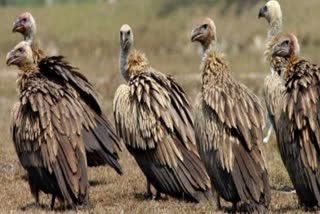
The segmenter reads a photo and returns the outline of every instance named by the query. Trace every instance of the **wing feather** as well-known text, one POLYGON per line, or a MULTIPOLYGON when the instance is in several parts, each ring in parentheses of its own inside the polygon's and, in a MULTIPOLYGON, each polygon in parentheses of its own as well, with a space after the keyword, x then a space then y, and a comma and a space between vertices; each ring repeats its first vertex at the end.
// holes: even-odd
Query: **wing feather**
MULTIPOLYGON (((61 56, 54 56, 50 57, 43 57, 39 62, 40 73, 50 80, 52 84, 58 84, 65 89, 57 92, 63 97, 66 92, 66 101, 62 100, 59 111, 66 116, 59 118, 61 115, 57 115, 57 108, 54 112, 63 123, 61 125, 63 130, 67 133, 77 130, 78 134, 87 135, 93 135, 91 136, 86 136, 85 139, 92 139, 89 141, 84 141, 89 166, 95 166, 108 164, 116 170, 120 174, 122 174, 122 170, 120 165, 118 162, 119 157, 118 154, 121 150, 121 144, 111 124, 103 113, 96 93, 91 83, 76 68, 72 66, 61 56), (80 124, 73 124, 69 121, 71 117, 75 117, 81 115, 83 120, 80 124), (70 99, 70 96, 75 96, 79 103, 74 103, 74 99, 70 99), (69 101, 75 108, 71 111, 69 101), (86 131, 82 130, 82 126, 86 127, 86 131)), ((46 99, 50 104, 53 100, 46 99)), ((46 89, 50 91, 50 87, 46 89)))
POLYGON ((169 77, 157 72, 150 68, 150 70, 131 77, 129 81, 128 85, 120 85, 115 94, 114 103, 114 116, 118 134, 124 141, 127 147, 135 157, 138 163, 142 164, 141 167, 145 174, 155 179, 153 185, 166 189, 167 193, 175 195, 184 192, 192 195, 196 191, 205 191, 210 185, 209 178, 206 174, 205 170, 197 154, 195 146, 192 116, 190 112, 190 106, 185 94, 179 86, 169 77), (149 161, 151 168, 146 167, 145 161, 149 161), (189 155, 193 157, 194 165, 192 165, 189 155), (150 161, 142 158, 150 157, 150 161), (198 172, 202 172, 201 177, 198 172))
MULTIPOLYGON (((79 198, 79 188, 87 188, 88 182, 86 176, 80 178, 78 174, 80 172, 86 171, 86 161, 82 162, 78 158, 86 160, 82 142, 79 135, 75 136, 78 140, 72 141, 75 134, 63 130, 62 121, 70 114, 68 109, 62 104, 67 101, 65 97, 55 97, 54 91, 60 90, 60 86, 56 85, 50 91, 42 90, 37 89, 48 86, 46 80, 38 77, 29 83, 34 87, 31 87, 25 104, 20 103, 18 113, 12 114, 12 122, 13 126, 12 131, 13 140, 20 160, 25 169, 43 167, 51 174, 52 173, 56 176, 57 182, 66 200, 72 203, 72 197, 79 198), (67 188, 62 186, 63 183, 67 184, 67 188), (77 154, 77 149, 83 152, 77 154), (45 98, 52 95, 51 99, 45 98), (25 124, 20 122, 25 120, 25 124), (47 95, 42 93, 46 91, 47 95)), ((81 123, 82 118, 78 117, 69 122, 81 123)), ((85 189, 81 189, 81 193, 87 194, 85 189)), ((52 194, 58 194, 53 192, 52 194)))

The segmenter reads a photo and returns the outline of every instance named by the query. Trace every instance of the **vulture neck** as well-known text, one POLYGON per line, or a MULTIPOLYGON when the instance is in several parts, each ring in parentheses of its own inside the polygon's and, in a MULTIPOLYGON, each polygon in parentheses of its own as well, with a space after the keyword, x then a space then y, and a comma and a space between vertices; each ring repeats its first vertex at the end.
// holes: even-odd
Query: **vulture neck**
POLYGON ((34 65, 27 64, 19 67, 19 69, 22 71, 18 73, 18 78, 17 82, 20 93, 21 92, 26 89, 27 85, 27 84, 34 75, 39 72, 39 70, 37 66, 33 64, 34 65))
POLYGON ((282 20, 280 17, 270 22, 270 27, 268 33, 268 39, 272 39, 273 38, 279 34, 281 33, 282 29, 282 20))
POLYGON ((35 32, 32 30, 28 30, 24 35, 24 41, 26 41, 32 43, 34 41, 35 37, 35 32))
POLYGON ((214 49, 215 45, 216 42, 213 40, 211 42, 207 42, 207 43, 201 45, 201 57, 204 58, 210 50, 214 49))
POLYGON ((129 81, 130 77, 127 68, 126 70, 127 60, 128 56, 130 52, 130 48, 125 48, 121 47, 120 50, 119 62, 120 66, 120 71, 123 77, 126 81, 129 81))

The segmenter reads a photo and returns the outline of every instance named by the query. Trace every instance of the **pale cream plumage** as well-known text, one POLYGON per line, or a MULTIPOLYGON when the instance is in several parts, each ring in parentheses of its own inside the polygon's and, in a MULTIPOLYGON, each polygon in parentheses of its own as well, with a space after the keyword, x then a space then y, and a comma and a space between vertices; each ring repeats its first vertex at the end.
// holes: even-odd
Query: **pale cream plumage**
POLYGON ((270 63, 270 67, 271 71, 269 75, 266 76, 264 83, 264 97, 267 110, 269 130, 268 131, 268 135, 264 138, 264 142, 268 143, 271 136, 272 128, 277 132, 277 120, 279 116, 281 105, 283 98, 284 88, 284 84, 281 75, 282 75, 281 70, 276 68, 284 67, 283 60, 276 58, 270 61, 270 48, 272 44, 273 39, 282 31, 282 13, 280 5, 277 0, 270 0, 260 9, 259 14, 259 18, 265 18, 269 24, 268 37, 267 41, 266 46, 265 56, 268 63, 270 63), (276 69, 279 72, 275 72, 276 69))

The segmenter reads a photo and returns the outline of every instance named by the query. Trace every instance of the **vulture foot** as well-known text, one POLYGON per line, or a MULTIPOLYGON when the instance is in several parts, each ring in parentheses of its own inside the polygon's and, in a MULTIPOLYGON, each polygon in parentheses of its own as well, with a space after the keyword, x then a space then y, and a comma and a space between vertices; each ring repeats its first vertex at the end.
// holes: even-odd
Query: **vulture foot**
POLYGON ((162 195, 160 191, 157 191, 156 195, 154 199, 157 200, 168 200, 168 196, 166 195, 162 197, 162 195))
POLYGON ((149 181, 147 179, 147 184, 146 189, 147 189, 145 193, 143 194, 146 199, 153 199, 154 197, 154 196, 151 190, 151 185, 149 181))
POLYGON ((154 197, 154 196, 150 190, 150 192, 148 191, 143 194, 143 195, 145 199, 153 199, 154 197))

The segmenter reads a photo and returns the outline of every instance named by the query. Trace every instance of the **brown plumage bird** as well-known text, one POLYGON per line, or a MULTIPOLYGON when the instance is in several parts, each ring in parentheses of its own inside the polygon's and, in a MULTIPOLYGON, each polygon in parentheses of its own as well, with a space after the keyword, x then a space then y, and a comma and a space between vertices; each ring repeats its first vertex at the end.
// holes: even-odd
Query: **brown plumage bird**
POLYGON ((150 188, 150 182, 157 191, 157 196, 160 197, 161 193, 175 197, 197 202, 211 198, 211 189, 210 180, 196 150, 195 140, 193 128, 193 119, 190 111, 191 109, 187 96, 182 89, 171 77, 158 72, 151 67, 145 55, 138 51, 129 52, 133 44, 133 33, 131 29, 128 25, 123 25, 120 30, 120 70, 127 83, 120 86, 115 93, 114 104, 114 112, 116 128, 130 153, 134 156, 135 160, 146 177, 148 184, 147 191, 147 195, 152 194, 150 188))
POLYGON ((72 90, 70 83, 64 82, 63 78, 56 75, 53 81, 51 78, 56 74, 52 73, 50 78, 44 70, 45 64, 38 67, 33 56, 33 52, 28 42, 22 41, 13 50, 8 53, 6 60, 8 66, 13 65, 18 66, 21 71, 18 78, 19 102, 13 110, 11 131, 16 151, 22 166, 27 170, 30 189, 38 205, 39 203, 39 191, 52 195, 51 209, 53 208, 56 197, 68 207, 75 208, 80 205, 89 205, 89 190, 87 174, 87 162, 84 145, 85 137, 84 139, 85 132, 88 132, 93 125, 94 121, 94 113, 83 102, 79 97, 75 90, 72 90))
POLYGON ((319 66, 299 57, 299 44, 295 35, 291 34, 287 34, 278 37, 274 42, 271 51, 272 59, 275 57, 282 57, 287 63, 283 77, 285 82, 285 93, 279 123, 279 127, 278 140, 280 153, 290 177, 299 199, 300 204, 308 208, 320 209, 320 116, 320 103, 319 99, 320 95, 320 70, 319 66))
POLYGON ((84 135, 88 166, 98 166, 107 164, 114 168, 119 174, 122 174, 122 170, 120 165, 118 162, 118 153, 121 149, 119 140, 111 124, 103 113, 93 88, 86 78, 68 63, 61 56, 47 57, 44 53, 38 46, 35 40, 36 28, 36 23, 31 13, 25 12, 20 15, 14 23, 13 32, 20 32, 24 37, 24 41, 30 43, 35 61, 42 69, 43 73, 53 80, 57 78, 64 84, 68 85, 79 94, 82 101, 88 108, 84 110, 89 112, 93 118, 92 125, 84 135))
POLYGON ((225 200, 233 203, 233 208, 239 211, 263 211, 268 207, 270 200, 270 190, 268 178, 268 174, 262 150, 262 128, 264 124, 264 119, 263 110, 257 97, 248 89, 245 86, 238 83, 231 77, 229 67, 223 54, 218 51, 216 29, 214 22, 209 18, 204 18, 197 27, 193 29, 191 38, 192 42, 199 42, 203 50, 203 56, 201 65, 202 77, 202 84, 201 91, 197 99, 197 103, 195 119, 195 132, 199 152, 215 189, 225 200))
POLYGON ((270 55, 269 51, 270 47, 269 47, 275 37, 281 33, 282 29, 282 13, 280 5, 278 1, 274 0, 269 0, 259 11, 259 18, 265 18, 269 25, 268 36, 265 55, 268 62, 271 62, 271 70, 270 74, 266 76, 264 83, 264 94, 265 102, 267 110, 268 120, 271 124, 268 134, 264 141, 266 144, 269 140, 271 134, 272 126, 277 133, 277 121, 279 118, 282 105, 283 96, 285 88, 283 79, 281 78, 282 74, 282 70, 280 69, 273 69, 274 67, 279 68, 284 67, 284 59, 274 57, 272 61, 269 59, 270 55), (276 70, 279 72, 274 72, 276 70))
POLYGON ((14 21, 12 31, 14 33, 21 33, 23 36, 25 41, 30 43, 33 52, 33 56, 36 60, 36 62, 40 62, 41 60, 42 59, 46 57, 45 53, 40 49, 37 42, 35 38, 37 28, 36 27, 36 23, 34 18, 31 13, 27 12, 23 12, 25 13, 20 14, 16 20, 14 21))

